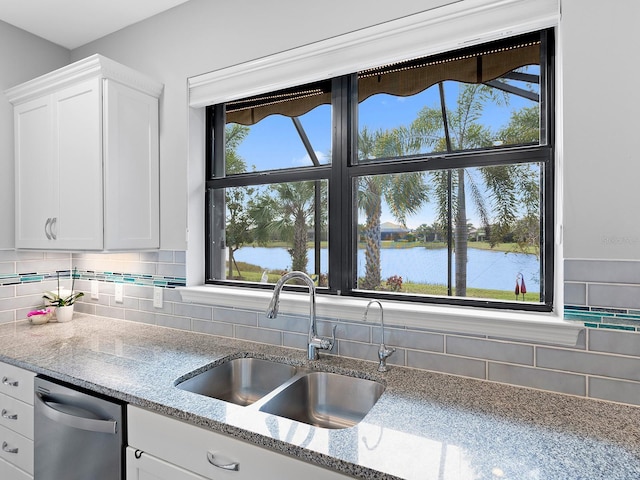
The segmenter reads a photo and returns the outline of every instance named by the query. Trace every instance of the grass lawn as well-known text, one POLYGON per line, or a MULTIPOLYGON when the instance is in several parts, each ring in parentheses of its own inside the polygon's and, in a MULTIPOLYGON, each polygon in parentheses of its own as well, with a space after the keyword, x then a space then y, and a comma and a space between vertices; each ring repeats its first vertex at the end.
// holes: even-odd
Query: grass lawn
MULTIPOLYGON (((447 296, 447 287, 443 285, 422 284, 416 283, 404 282, 401 293, 405 293, 440 296, 447 296)), ((495 290, 475 288, 467 288, 467 297, 492 299, 493 300, 504 300, 511 301, 516 300, 513 290, 495 290)), ((237 262, 241 272, 241 278, 237 280, 252 282, 260 282, 263 270, 260 267, 242 262, 237 262)), ((281 276, 281 272, 277 271, 268 271, 268 283, 276 283, 281 276)), ((539 292, 530 292, 525 295, 525 301, 530 302, 539 302, 539 292)), ((518 297, 521 301, 522 296, 518 297)))
MULTIPOLYGON (((492 246, 487 242, 470 242, 468 244, 468 248, 472 248, 484 250, 490 250, 504 252, 511 252, 536 254, 535 248, 531 246, 522 251, 517 243, 503 243, 492 246)), ((447 248, 447 244, 443 242, 411 242, 381 241, 381 247, 387 249, 399 249, 421 247, 431 249, 436 249, 447 248)), ((278 241, 276 242, 271 242, 267 245, 251 245, 254 246, 262 246, 268 248, 291 248, 287 242, 278 241)), ((327 241, 321 241, 320 248, 327 248, 327 241)), ((314 243, 308 241, 308 248, 314 248, 314 243)), ((358 247, 364 250, 365 244, 361 242, 358 247)))

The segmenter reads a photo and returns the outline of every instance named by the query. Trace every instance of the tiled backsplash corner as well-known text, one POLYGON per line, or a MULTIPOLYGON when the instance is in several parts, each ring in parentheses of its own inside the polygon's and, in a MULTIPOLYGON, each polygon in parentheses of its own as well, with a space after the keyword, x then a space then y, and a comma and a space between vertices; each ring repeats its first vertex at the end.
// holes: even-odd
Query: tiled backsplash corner
POLYGON ((564 286, 565 308, 564 315, 565 319, 583 323, 587 327, 594 328, 635 332, 640 332, 640 262, 636 261, 573 260, 565 260, 564 265, 565 282, 564 286))

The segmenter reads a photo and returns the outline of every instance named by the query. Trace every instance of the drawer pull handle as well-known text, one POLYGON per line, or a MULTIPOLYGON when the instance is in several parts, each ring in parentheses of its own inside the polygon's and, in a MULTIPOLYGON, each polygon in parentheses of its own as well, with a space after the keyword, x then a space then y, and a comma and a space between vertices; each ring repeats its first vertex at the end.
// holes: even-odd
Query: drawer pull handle
POLYGON ((14 387, 18 387, 19 386, 19 382, 17 380, 15 381, 10 381, 6 376, 2 378, 2 382, 5 386, 6 385, 14 387))
POLYGON ((207 452, 207 458, 210 464, 214 465, 215 467, 230 471, 239 471, 239 463, 235 462, 224 464, 219 463, 215 456, 213 452, 207 452))
POLYGON ((16 447, 17 448, 9 448, 9 445, 6 441, 2 443, 2 450, 7 453, 17 454, 19 451, 20 450, 16 447))
POLYGON ((18 419, 18 415, 16 414, 9 414, 7 410, 6 409, 2 409, 1 414, 2 418, 3 418, 11 420, 16 420, 18 419))

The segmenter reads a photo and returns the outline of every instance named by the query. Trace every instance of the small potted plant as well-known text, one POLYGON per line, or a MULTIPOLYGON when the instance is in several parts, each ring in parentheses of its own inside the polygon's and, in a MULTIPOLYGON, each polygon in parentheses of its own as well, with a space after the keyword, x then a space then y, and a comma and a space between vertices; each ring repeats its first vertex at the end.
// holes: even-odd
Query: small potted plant
POLYGON ((76 270, 73 271, 72 278, 72 283, 70 292, 60 288, 59 272, 57 272, 57 290, 45 292, 43 297, 51 306, 55 307, 55 315, 58 322, 66 322, 71 320, 73 315, 75 301, 85 294, 82 292, 74 292, 75 274, 76 270))

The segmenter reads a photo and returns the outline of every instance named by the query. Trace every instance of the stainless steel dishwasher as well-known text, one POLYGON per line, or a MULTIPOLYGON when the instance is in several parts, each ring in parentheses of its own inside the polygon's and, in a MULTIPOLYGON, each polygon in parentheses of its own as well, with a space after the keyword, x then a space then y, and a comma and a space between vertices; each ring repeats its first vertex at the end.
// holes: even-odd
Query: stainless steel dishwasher
POLYGON ((38 376, 35 381, 34 416, 34 480, 120 480, 124 479, 123 454, 123 429, 124 405, 92 395, 38 376))

